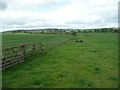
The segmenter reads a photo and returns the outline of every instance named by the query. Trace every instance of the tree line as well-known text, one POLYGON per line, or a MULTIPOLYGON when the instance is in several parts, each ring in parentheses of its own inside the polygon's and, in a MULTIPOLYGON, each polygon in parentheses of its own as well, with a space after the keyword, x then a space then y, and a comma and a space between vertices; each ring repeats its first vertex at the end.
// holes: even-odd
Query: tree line
POLYGON ((84 30, 80 29, 71 30, 67 29, 49 29, 35 30, 19 30, 11 31, 14 33, 22 33, 35 34, 70 34, 76 36, 77 33, 85 33, 98 32, 107 32, 118 33, 120 30, 119 28, 102 28, 98 29, 82 29, 84 30))

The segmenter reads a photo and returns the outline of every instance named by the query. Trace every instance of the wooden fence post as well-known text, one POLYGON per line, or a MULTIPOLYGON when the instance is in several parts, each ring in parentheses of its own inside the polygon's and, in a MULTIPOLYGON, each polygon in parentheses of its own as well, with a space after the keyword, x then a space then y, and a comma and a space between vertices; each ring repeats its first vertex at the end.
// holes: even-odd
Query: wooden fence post
POLYGON ((5 58, 6 57, 2 58, 2 68, 4 71, 5 67, 5 58))
POLYGON ((25 49, 25 45, 21 45, 20 48, 21 53, 22 51, 23 57, 23 59, 26 55, 25 49))

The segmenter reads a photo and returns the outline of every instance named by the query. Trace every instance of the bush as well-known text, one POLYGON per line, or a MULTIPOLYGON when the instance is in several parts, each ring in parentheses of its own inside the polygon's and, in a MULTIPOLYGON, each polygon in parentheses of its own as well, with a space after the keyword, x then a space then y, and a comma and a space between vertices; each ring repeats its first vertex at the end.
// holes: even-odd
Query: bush
POLYGON ((71 35, 77 36, 77 32, 73 31, 71 31, 71 35))

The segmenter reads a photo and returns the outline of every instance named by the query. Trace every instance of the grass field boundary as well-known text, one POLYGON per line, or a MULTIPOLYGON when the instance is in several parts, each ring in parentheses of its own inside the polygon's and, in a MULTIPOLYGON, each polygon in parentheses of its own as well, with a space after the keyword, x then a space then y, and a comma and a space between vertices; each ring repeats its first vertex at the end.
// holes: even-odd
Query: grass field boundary
MULTIPOLYGON (((0 63, 0 69, 1 67, 4 71, 4 69, 19 63, 23 62, 25 59, 25 57, 27 57, 31 55, 30 53, 32 52, 38 52, 36 53, 41 52, 43 52, 43 49, 41 44, 35 44, 31 45, 22 45, 14 47, 4 49, 3 51, 2 49, 3 54, 2 59, 2 63, 0 63)), ((33 55, 34 53, 31 54, 33 55)))
POLYGON ((26 58, 37 55, 38 54, 44 53, 54 48, 55 47, 64 43, 66 43, 73 39, 73 37, 71 38, 67 39, 69 40, 55 41, 43 43, 38 43, 30 44, 15 46, 3 49, 2 51, 3 53, 2 57, 0 59, 3 61, 1 62, 0 63, 0 69, 4 70, 5 69, 14 65, 19 64, 17 63, 22 63, 25 59, 26 58))

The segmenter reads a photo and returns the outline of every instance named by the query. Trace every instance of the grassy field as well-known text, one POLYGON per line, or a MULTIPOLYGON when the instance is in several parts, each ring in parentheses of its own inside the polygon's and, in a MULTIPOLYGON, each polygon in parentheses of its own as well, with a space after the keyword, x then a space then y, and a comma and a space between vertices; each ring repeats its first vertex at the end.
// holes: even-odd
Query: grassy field
POLYGON ((62 34, 63 35, 57 34, 51 34, 53 35, 49 34, 43 34, 39 35, 35 34, 25 34, 19 33, 21 34, 2 34, 2 39, 3 43, 2 41, 3 47, 4 48, 6 48, 14 46, 18 46, 22 44, 32 44, 40 42, 43 43, 54 41, 56 42, 65 41, 70 38, 70 35, 66 35, 62 34))
MULTIPOLYGON (((59 46, 48 52, 44 55, 39 55, 34 57, 30 57, 26 59, 26 61, 21 64, 12 67, 8 69, 3 72, 3 87, 18 88, 38 88, 42 87, 55 88, 113 88, 118 87, 118 35, 115 33, 82 33, 77 36, 72 40, 59 46), (79 41, 84 41, 82 42, 77 42, 79 41)), ((57 41, 66 39, 70 38, 70 36, 62 35, 52 35, 54 36, 48 35, 13 35, 3 35, 3 43, 4 47, 6 47, 20 44, 21 43, 31 43, 41 41, 50 41, 55 40, 57 41), (24 39, 25 37, 27 40, 26 42, 24 39)))

